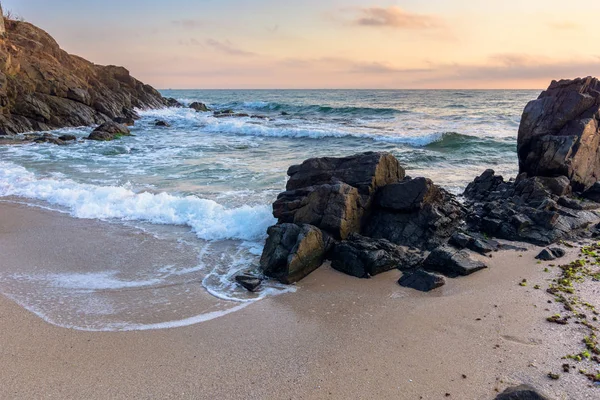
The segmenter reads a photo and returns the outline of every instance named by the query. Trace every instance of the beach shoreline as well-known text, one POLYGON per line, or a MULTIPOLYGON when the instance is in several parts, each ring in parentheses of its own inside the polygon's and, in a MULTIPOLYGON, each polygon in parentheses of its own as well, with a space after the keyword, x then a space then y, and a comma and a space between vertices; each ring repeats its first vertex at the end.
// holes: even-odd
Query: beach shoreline
MULTIPOLYGON (((573 331, 547 322, 546 318, 560 310, 560 304, 546 304, 550 298, 545 291, 533 289, 534 284, 546 285, 556 274, 543 272, 548 263, 539 264, 534 259, 541 248, 525 244, 526 252, 510 250, 494 253, 492 258, 474 255, 491 267, 469 277, 449 280, 446 286, 426 295, 397 285, 401 272, 394 270, 368 280, 360 280, 340 273, 325 265, 298 284, 297 292, 268 298, 225 316, 183 328, 126 332, 84 332, 52 326, 5 297, 0 298, 1 337, 2 349, 0 360, 6 367, 0 373, 0 390, 8 398, 58 397, 63 398, 263 398, 270 397, 298 399, 341 398, 368 398, 435 399, 447 397, 462 399, 490 399, 506 387, 527 382, 555 399, 594 398, 597 392, 582 375, 563 374, 558 382, 547 378, 548 372, 559 372, 562 356, 576 352, 580 346, 573 331), (530 284, 525 287, 518 285, 524 278, 530 284)), ((39 244, 26 248, 28 253, 52 251, 48 239, 35 234, 49 224, 77 227, 82 244, 96 232, 89 227, 100 222, 75 219, 63 214, 12 203, 0 203, 0 247, 7 249, 18 245, 26 235, 39 244)), ((119 253, 127 243, 116 240, 108 248, 119 253)), ((572 248, 562 263, 578 257, 578 248, 572 248)), ((23 255, 5 253, 4 260, 23 255)))

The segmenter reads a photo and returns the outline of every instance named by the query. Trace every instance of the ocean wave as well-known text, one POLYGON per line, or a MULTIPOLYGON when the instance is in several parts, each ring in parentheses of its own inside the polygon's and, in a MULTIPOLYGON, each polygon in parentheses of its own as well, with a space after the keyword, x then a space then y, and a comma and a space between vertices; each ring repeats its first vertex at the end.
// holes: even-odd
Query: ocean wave
POLYGON ((155 224, 180 225, 189 226, 199 238, 206 240, 225 240, 230 239, 255 241, 264 239, 267 227, 275 223, 270 206, 264 205, 252 206, 246 205, 236 208, 228 208, 214 201, 191 196, 180 197, 165 193, 135 192, 123 186, 100 186, 78 183, 71 180, 60 180, 49 178, 39 178, 24 168, 11 163, 0 162, 0 197, 14 196, 45 201, 51 204, 67 208, 74 217, 89 219, 118 219, 126 221, 143 221, 155 224))
POLYGON ((469 146, 481 146, 497 148, 499 150, 512 150, 517 145, 512 141, 504 140, 500 140, 497 138, 479 137, 452 132, 447 132, 439 136, 437 140, 432 141, 424 146, 428 149, 435 150, 462 150, 469 146))
POLYGON ((298 105, 284 103, 260 101, 252 101, 238 102, 240 101, 220 104, 213 104, 212 107, 219 109, 234 109, 249 110, 265 112, 286 112, 292 114, 314 114, 347 116, 392 116, 409 113, 410 111, 391 108, 346 106, 342 107, 312 104, 298 105))

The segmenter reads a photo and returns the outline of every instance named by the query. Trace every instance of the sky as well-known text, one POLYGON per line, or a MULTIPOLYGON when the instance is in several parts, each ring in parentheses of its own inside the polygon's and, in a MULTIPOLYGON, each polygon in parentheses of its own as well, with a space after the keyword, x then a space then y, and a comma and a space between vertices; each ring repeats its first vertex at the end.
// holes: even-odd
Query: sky
POLYGON ((539 89, 547 87, 551 80, 600 74, 600 32, 593 20, 600 12, 600 3, 596 0, 395 0, 304 0, 300 1, 266 0, 106 0, 102 1, 72 0, 2 0, 3 8, 48 31, 65 50, 99 64, 124 65, 137 78, 158 88, 311 88, 462 89, 539 89))

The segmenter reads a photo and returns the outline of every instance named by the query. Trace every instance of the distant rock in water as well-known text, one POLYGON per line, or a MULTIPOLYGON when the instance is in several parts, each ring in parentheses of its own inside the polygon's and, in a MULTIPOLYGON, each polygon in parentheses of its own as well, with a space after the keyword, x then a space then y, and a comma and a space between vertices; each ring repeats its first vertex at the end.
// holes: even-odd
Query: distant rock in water
POLYGON ((112 121, 109 121, 97 127, 87 138, 88 140, 101 141, 110 141, 118 138, 122 136, 130 136, 131 134, 129 130, 126 126, 118 124, 112 121))
POLYGON ((596 78, 588 77, 582 79, 553 81, 547 90, 542 93, 537 100, 531 101, 524 110, 518 134, 518 152, 520 172, 525 173, 530 177, 536 176, 553 177, 566 175, 575 191, 582 191, 592 186, 600 177, 600 83, 596 78))
MULTIPOLYGON (((194 102, 189 105, 189 108, 196 110, 198 112, 207 112, 211 110, 203 103, 199 102, 194 102)), ((175 99, 170 99, 173 100, 175 99)))
POLYGON ((134 108, 155 108, 164 107, 170 104, 155 89, 133 78, 125 68, 114 66, 100 66, 63 51, 52 37, 44 31, 27 22, 16 21, 5 19, 6 35, 0 35, 0 131, 12 134, 33 131, 41 131, 73 126, 86 126, 100 124, 118 118, 137 118, 134 108))

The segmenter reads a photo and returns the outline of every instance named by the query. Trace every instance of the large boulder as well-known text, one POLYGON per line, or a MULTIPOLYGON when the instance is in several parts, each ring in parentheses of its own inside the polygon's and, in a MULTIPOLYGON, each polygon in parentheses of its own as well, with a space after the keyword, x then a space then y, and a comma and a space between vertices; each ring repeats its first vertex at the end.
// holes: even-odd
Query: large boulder
POLYGON ((343 183, 326 184, 289 191, 281 193, 273 205, 273 215, 282 223, 311 224, 331 234, 337 239, 346 239, 351 233, 360 231, 361 223, 364 211, 362 200, 356 188, 343 183))
POLYGON ((118 138, 122 136, 131 136, 130 130, 125 126, 112 121, 109 121, 97 127, 87 138, 88 140, 101 141, 110 141, 118 138))
POLYGON ((424 259, 423 253, 415 249, 408 248, 395 245, 386 240, 376 240, 361 236, 357 234, 352 234, 347 240, 336 244, 333 248, 329 257, 331 259, 333 268, 341 272, 360 278, 367 278, 394 269, 402 269, 404 270, 416 268, 424 259))
POLYGON ((280 194, 273 206, 274 216, 282 223, 311 224, 325 231, 338 240, 344 240, 352 233, 360 233, 371 211, 373 200, 378 189, 392 183, 396 183, 404 178, 404 170, 394 156, 388 153, 376 153, 370 152, 342 158, 314 158, 289 168, 288 173, 290 177, 286 187, 287 191, 280 194))
POLYGON ((316 227, 309 225, 300 225, 287 223, 273 226, 268 229, 268 238, 264 247, 260 262, 261 269, 265 275, 276 279, 285 284, 289 284, 299 281, 321 266, 331 245, 331 241, 329 237, 316 227))
POLYGON ((462 208, 454 196, 433 184, 429 179, 422 178, 410 179, 383 187, 376 196, 375 208, 363 231, 366 236, 381 239, 386 239, 399 245, 430 249, 437 247, 452 234, 460 223, 463 212, 462 208))
POLYGON ((600 176, 600 83, 596 78, 589 77, 581 79, 553 81, 548 89, 541 94, 538 99, 531 102, 526 106, 521 121, 518 137, 518 154, 520 171, 530 176, 545 176, 550 177, 563 175, 568 177, 575 190, 582 191, 594 184, 600 176))
POLYGON ((389 153, 368 152, 361 154, 340 158, 325 157, 306 160, 302 164, 291 166, 288 170, 289 179, 287 183, 287 190, 292 190, 340 181, 356 188, 361 195, 371 196, 379 188, 402 180, 405 176, 405 172, 397 159, 389 153))
POLYGON ((460 276, 465 276, 486 268, 488 268, 484 263, 474 259, 465 250, 457 250, 448 246, 441 246, 430 253, 424 262, 423 268, 429 271, 437 272, 452 278, 460 276))

